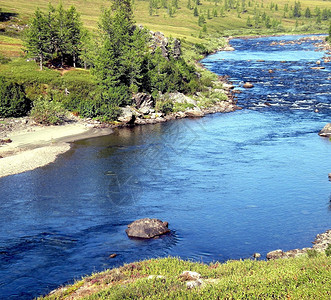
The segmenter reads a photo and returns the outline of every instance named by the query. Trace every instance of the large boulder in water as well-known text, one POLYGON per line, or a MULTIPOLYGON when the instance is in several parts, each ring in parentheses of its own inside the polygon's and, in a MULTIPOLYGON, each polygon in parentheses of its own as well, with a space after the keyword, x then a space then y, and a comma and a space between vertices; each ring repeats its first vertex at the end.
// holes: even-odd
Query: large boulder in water
POLYGON ((318 134, 323 137, 331 137, 331 123, 329 123, 324 126, 324 127, 318 134))
POLYGON ((150 239, 164 234, 170 232, 168 228, 168 222, 162 222, 161 220, 157 219, 143 218, 145 219, 140 219, 133 222, 128 225, 128 229, 126 229, 126 232, 129 237, 136 238, 150 239))

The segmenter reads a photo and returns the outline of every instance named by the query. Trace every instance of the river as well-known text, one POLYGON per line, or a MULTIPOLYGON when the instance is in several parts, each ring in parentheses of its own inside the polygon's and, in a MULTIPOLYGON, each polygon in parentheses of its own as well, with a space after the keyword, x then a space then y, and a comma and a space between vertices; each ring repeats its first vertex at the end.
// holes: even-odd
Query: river
POLYGON ((0 179, 0 299, 30 299, 87 274, 146 258, 171 255, 202 262, 223 261, 230 259, 249 258, 255 252, 260 252, 264 258, 268 251, 280 248, 284 250, 310 246, 316 234, 330 228, 330 183, 327 176, 330 171, 331 142, 316 134, 331 119, 331 67, 322 62, 323 70, 311 70, 325 53, 316 51, 311 41, 291 44, 286 42, 299 40, 299 36, 250 39, 235 39, 230 42, 237 51, 216 53, 203 60, 204 65, 219 75, 228 75, 242 93, 238 95, 238 104, 245 109, 233 113, 209 115, 201 119, 181 119, 162 124, 140 126, 115 130, 113 135, 76 142, 71 150, 63 155, 53 164, 28 172, 0 179), (126 225, 142 217, 155 217, 168 222, 171 234, 154 240, 146 241, 129 240, 125 233, 126 225), (240 87, 247 81, 253 82, 254 88, 248 90, 240 87), (269 45, 274 41, 285 41, 285 45, 269 45), (116 258, 108 258, 111 253, 117 253, 116 258))

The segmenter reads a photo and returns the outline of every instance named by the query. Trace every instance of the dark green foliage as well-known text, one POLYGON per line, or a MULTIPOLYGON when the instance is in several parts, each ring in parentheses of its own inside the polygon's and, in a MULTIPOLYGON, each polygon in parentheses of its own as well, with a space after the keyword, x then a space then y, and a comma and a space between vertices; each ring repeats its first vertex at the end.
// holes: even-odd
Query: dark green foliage
POLYGON ((0 77, 0 117, 19 117, 24 116, 28 113, 31 108, 31 102, 26 96, 23 86, 16 83, 7 82, 4 78, 0 77))
POLYGON ((10 62, 11 60, 11 59, 4 56, 0 53, 0 64, 5 64, 10 62))
POLYGON ((308 6, 305 11, 305 17, 307 18, 311 18, 311 12, 308 6))
POLYGON ((66 11, 63 7, 61 3, 57 9, 56 9, 49 3, 48 11, 45 13, 37 9, 26 32, 26 48, 29 56, 39 60, 41 70, 45 60, 50 60, 57 61, 63 65, 65 61, 68 64, 75 66, 82 47, 81 43, 83 32, 79 14, 73 6, 66 11))
MULTIPOLYGON (((97 50, 94 61, 94 67, 93 72, 97 78, 103 94, 105 95, 109 90, 116 88, 121 88, 122 90, 131 88, 136 91, 142 85, 142 77, 141 72, 144 56, 147 50, 147 35, 146 31, 135 26, 134 25, 130 1, 117 0, 113 2, 112 9, 105 10, 101 16, 101 20, 99 25, 100 29, 100 46, 97 50)), ((123 103, 118 103, 118 105, 124 104, 125 100, 123 103)))
POLYGON ((142 90, 151 94, 159 92, 164 93, 177 91, 185 93, 190 93, 195 91, 199 85, 197 76, 194 67, 189 65, 181 58, 176 60, 171 57, 170 59, 166 59, 162 56, 160 48, 153 54, 146 55, 144 66, 145 65, 143 81, 142 90))
POLYGON ((160 100, 156 102, 156 106, 155 107, 156 111, 161 112, 165 114, 167 114, 173 111, 173 107, 174 105, 172 101, 170 100, 160 100))
POLYGON ((301 18, 301 3, 298 1, 297 3, 296 1, 294 6, 293 13, 293 17, 299 18, 300 16, 301 18))
POLYGON ((329 256, 327 257, 331 256, 331 244, 328 244, 328 246, 326 250, 325 251, 326 256, 329 256))

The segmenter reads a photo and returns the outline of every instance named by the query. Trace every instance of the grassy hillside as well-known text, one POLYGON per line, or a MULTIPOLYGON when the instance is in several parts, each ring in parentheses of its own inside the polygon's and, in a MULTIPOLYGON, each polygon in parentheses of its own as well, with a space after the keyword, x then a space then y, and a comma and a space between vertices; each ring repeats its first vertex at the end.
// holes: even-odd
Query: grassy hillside
POLYGON ((62 288, 42 299, 159 299, 297 299, 330 299, 331 284, 329 279, 331 275, 331 258, 323 254, 315 255, 288 259, 283 259, 272 261, 254 261, 250 260, 240 261, 229 261, 223 264, 217 263, 208 265, 199 263, 195 263, 174 258, 154 259, 126 265, 120 268, 98 273, 79 281, 72 285, 62 288), (199 287, 189 288, 191 278, 187 276, 181 276, 182 272, 188 270, 198 272, 201 276, 199 287))
MULTIPOLYGON (((199 0, 200 5, 195 4, 197 0, 134 0, 135 18, 138 24, 142 24, 154 31, 162 31, 165 35, 180 38, 187 41, 201 43, 208 34, 227 35, 254 34, 261 34, 296 30, 306 32, 327 32, 328 25, 331 19, 331 0, 326 0, 300 0, 301 16, 293 19, 292 12, 295 4, 295 0, 280 0, 276 2, 272 0, 215 0, 211 1, 199 0), (311 18, 305 18, 305 11, 308 6, 311 12, 311 18), (323 9, 329 9, 328 20, 324 20, 323 9), (206 22, 198 24, 198 19, 203 16, 206 22), (198 16, 194 16, 194 8, 197 8, 198 16), (316 16, 320 11, 320 17, 316 16)), ((18 16, 11 21, 0 22, 0 53, 7 56, 16 56, 20 53, 21 43, 19 39, 7 39, 3 35, 15 36, 20 35, 20 29, 17 25, 25 25, 37 7, 46 10, 49 0, 0 0, 0 7, 3 13, 12 13, 18 16)), ((110 5, 110 0, 63 0, 64 7, 74 5, 81 14, 84 24, 88 29, 93 30, 97 29, 97 24, 101 9, 110 5)), ((55 6, 61 1, 53 0, 51 4, 55 6)))

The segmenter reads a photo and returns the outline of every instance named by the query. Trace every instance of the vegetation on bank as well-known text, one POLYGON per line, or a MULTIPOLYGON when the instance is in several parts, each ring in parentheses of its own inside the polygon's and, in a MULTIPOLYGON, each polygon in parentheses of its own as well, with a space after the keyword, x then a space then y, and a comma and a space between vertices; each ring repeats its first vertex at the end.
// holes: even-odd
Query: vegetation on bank
POLYGON ((331 285, 330 281, 331 271, 331 257, 323 253, 311 252, 306 255, 296 258, 267 261, 246 260, 242 261, 229 261, 221 263, 204 264, 173 258, 152 259, 128 264, 121 267, 92 275, 63 288, 60 288, 46 297, 38 299, 80 299, 216 299, 330 299, 331 293, 331 285), (181 275, 183 271, 194 271, 201 275, 200 286, 190 288, 187 283, 191 278, 181 275))

